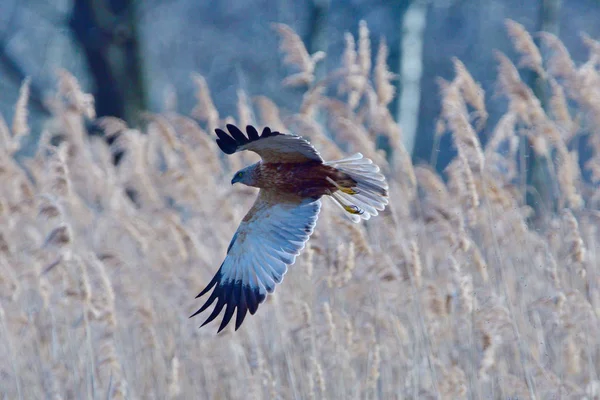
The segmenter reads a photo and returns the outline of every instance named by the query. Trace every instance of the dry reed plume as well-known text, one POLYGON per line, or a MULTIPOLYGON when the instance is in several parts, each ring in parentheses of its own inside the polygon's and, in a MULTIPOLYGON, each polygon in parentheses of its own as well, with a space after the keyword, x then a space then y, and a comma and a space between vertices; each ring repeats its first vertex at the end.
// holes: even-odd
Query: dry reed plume
POLYGON ((346 48, 340 68, 318 81, 313 72, 323 53, 309 54, 298 36, 288 26, 276 24, 286 62, 298 69, 282 83, 307 88, 303 103, 298 113, 284 113, 269 99, 238 92, 238 115, 224 117, 215 109, 205 78, 194 76, 199 98, 191 118, 173 113, 146 116, 147 130, 143 133, 112 117, 94 121, 116 139, 112 145, 86 133, 86 122, 94 119, 93 100, 67 71, 60 72, 58 92, 51 104, 54 114, 41 135, 36 155, 18 164, 13 157, 27 126, 28 81, 24 82, 11 125, 0 119, 0 360, 0 397, 10 399, 61 398, 257 398, 372 399, 419 398, 599 398, 600 228, 600 44, 585 36, 591 55, 583 65, 576 65, 556 36, 541 34, 550 52, 545 62, 526 29, 511 21, 507 28, 521 57, 516 65, 537 71, 553 94, 546 110, 521 78, 514 63, 499 52, 499 87, 510 107, 495 127, 488 127, 483 91, 458 59, 453 80, 441 82, 442 108, 438 134, 451 133, 458 155, 445 172, 447 182, 426 165, 414 166, 403 147, 400 132, 387 107, 395 93, 386 63, 387 47, 382 40, 373 66, 369 30, 363 21, 357 39, 346 33, 346 48), (359 150, 380 164, 389 178, 391 204, 382 217, 361 225, 350 225, 334 207, 325 207, 312 240, 275 294, 235 334, 230 326, 218 336, 187 318, 198 305, 193 296, 207 283, 222 260, 228 241, 255 195, 251 189, 230 186, 230 174, 246 161, 237 156, 222 159, 211 136, 214 128, 234 119, 243 124, 255 121, 308 136, 327 159, 359 150), (524 153, 530 145, 548 167, 552 209, 532 210, 525 202, 526 194, 536 189, 523 184, 524 153), (586 139, 593 155, 580 161, 576 144, 586 139), (383 135, 391 145, 387 153, 375 147, 375 140, 383 135), (115 152, 125 152, 117 167, 112 162, 115 152), (477 132, 491 132, 483 146, 477 132), (589 173, 589 180, 582 180, 581 162, 589 173))

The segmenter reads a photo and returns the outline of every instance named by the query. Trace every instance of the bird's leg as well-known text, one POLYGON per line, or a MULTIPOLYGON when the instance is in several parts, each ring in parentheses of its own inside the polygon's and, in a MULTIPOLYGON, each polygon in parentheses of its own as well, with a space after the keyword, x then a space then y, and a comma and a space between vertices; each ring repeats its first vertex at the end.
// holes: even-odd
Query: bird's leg
POLYGON ((361 215, 365 212, 362 210, 354 205, 343 205, 343 208, 348 212, 352 214, 359 215, 361 215))
POLYGON ((343 199, 340 196, 337 192, 332 192, 328 194, 347 212, 351 214, 358 215, 362 215, 365 211, 355 205, 349 204, 343 199))
POLYGON ((339 190, 344 193, 351 195, 355 195, 356 194, 360 192, 355 188, 342 186, 338 183, 329 177, 325 178, 339 190))

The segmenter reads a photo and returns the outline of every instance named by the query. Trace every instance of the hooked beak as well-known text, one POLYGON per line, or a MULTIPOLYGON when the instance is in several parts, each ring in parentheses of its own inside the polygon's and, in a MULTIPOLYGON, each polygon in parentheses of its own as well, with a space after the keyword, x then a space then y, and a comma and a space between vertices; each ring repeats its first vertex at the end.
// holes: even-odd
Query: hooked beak
POLYGON ((235 184, 235 183, 239 182, 239 180, 235 175, 231 181, 231 185, 235 184))

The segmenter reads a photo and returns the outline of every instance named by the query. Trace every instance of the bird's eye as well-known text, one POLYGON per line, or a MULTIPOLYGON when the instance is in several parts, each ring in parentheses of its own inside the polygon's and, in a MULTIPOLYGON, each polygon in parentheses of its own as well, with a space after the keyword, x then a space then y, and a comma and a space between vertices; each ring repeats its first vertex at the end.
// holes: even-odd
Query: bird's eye
POLYGON ((238 178, 240 178, 244 175, 243 174, 242 172, 238 172, 237 175, 238 178))

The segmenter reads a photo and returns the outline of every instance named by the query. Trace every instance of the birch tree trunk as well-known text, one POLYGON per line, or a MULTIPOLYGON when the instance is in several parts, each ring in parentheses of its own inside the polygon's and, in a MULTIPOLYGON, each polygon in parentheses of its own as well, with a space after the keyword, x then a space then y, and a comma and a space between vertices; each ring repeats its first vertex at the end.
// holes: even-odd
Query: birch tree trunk
POLYGON ((427 6, 424 2, 416 1, 410 5, 402 20, 402 37, 400 43, 399 76, 400 82, 398 107, 397 111, 398 121, 402 129, 403 143, 408 153, 412 155, 415 144, 415 139, 418 128, 419 106, 421 98, 420 91, 420 84, 423 68, 422 52, 423 48, 423 35, 426 22, 427 6))

